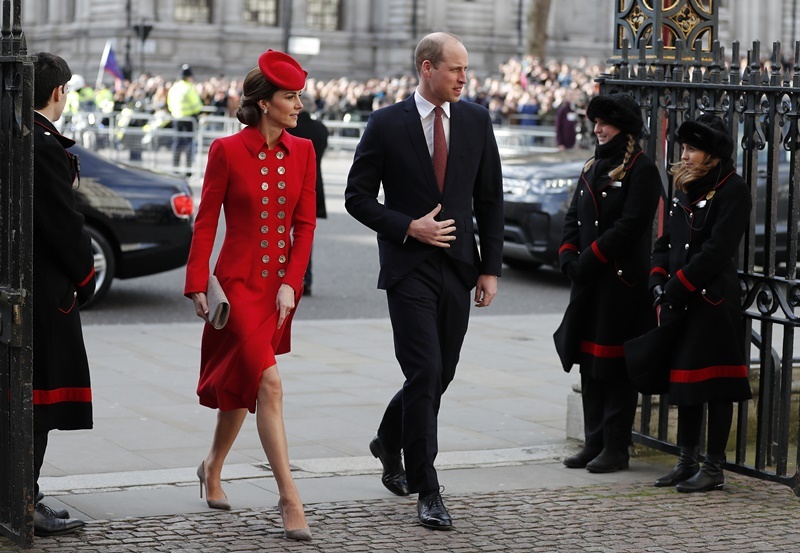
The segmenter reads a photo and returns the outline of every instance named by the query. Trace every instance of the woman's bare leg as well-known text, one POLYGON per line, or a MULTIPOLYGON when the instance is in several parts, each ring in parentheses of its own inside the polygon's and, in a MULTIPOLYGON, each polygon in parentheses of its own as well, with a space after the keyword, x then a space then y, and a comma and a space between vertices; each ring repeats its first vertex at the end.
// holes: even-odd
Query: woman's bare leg
POLYGON ((282 506, 285 526, 287 530, 299 529, 307 526, 302 503, 291 474, 288 453, 288 447, 283 417, 282 406, 283 391, 280 377, 276 364, 264 371, 260 379, 257 400, 256 418, 258 431, 261 442, 277 484, 280 496, 280 502, 282 506))
POLYGON ((224 462, 239 432, 247 414, 247 409, 238 409, 229 411, 218 411, 217 422, 210 452, 205 460, 205 474, 208 500, 224 499, 225 495, 221 487, 220 479, 224 462))

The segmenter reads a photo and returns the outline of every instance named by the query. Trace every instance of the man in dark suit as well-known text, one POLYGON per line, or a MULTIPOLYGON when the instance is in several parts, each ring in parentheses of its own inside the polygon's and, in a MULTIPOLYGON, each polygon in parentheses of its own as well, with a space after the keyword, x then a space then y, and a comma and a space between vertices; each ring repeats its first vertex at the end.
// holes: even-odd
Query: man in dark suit
POLYGON ((34 467, 36 501, 34 515, 34 533, 38 536, 49 536, 73 532, 85 525, 83 521, 69 518, 67 510, 54 510, 42 503, 38 483, 50 429, 71 430, 92 428, 92 400, 88 362, 83 339, 79 307, 93 296, 95 288, 94 263, 90 237, 84 227, 84 217, 75 210, 73 184, 79 176, 77 157, 65 150, 76 142, 59 134, 54 124, 61 116, 66 104, 67 84, 72 74, 64 59, 49 53, 37 53, 34 68, 34 194, 33 217, 34 246, 33 279, 33 379, 34 467))
MULTIPOLYGON (((298 115, 297 127, 286 129, 290 134, 311 140, 315 150, 317 171, 316 190, 316 219, 327 218, 321 162, 324 153, 328 144, 328 129, 320 120, 313 119, 311 115, 315 108, 315 103, 311 100, 303 104, 305 105, 298 115)), ((304 279, 304 285, 303 296, 310 296, 313 282, 311 258, 308 265, 304 279)))
POLYGON ((419 494, 417 507, 420 524, 433 529, 450 529, 453 522, 442 501, 434 461, 438 451, 437 418, 442 395, 453 378, 467 327, 470 308, 470 290, 475 287, 474 301, 477 308, 490 305, 496 293, 502 263, 503 213, 500 159, 488 111, 479 105, 458 100, 466 82, 467 50, 458 38, 445 32, 426 35, 417 46, 414 58, 420 81, 415 94, 403 101, 373 112, 354 155, 345 193, 345 208, 360 222, 377 232, 381 268, 377 287, 386 290, 397 358, 405 377, 404 386, 391 400, 369 450, 383 462, 383 484, 396 495, 419 494), (473 232, 473 209, 480 240, 480 253, 473 232), (385 197, 383 205, 376 200, 382 183, 385 197), (405 456, 405 473, 401 453, 405 456))

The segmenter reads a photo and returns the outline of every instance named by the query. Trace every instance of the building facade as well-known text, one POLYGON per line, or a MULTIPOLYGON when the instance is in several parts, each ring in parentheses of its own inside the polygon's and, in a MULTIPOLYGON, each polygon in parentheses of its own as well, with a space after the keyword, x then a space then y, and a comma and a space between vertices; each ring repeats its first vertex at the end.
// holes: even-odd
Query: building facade
MULTIPOLYGON (((316 77, 326 79, 342 76, 364 78, 413 72, 413 49, 419 37, 434 30, 445 30, 461 36, 470 51, 470 66, 480 75, 496 74, 499 64, 525 51, 526 16, 531 0, 48 0, 24 0, 23 23, 29 51, 55 51, 67 59, 74 71, 90 76, 97 73, 106 41, 112 40, 116 59, 135 74, 146 72, 173 76, 182 63, 189 63, 200 78, 216 75, 242 76, 255 65, 258 55, 268 48, 281 49, 291 43, 300 62, 316 77), (150 29, 145 41, 136 32, 142 27, 150 29)), ((567 61, 584 55, 593 61, 604 61, 610 56, 615 1, 553 0, 548 25, 548 57, 567 61)), ((790 52, 790 43, 797 30, 797 0, 763 0, 757 3, 731 0, 691 0, 704 3, 719 2, 720 40, 727 47, 737 38, 745 51, 752 40, 759 39, 770 47, 773 40, 781 40, 790 52)))

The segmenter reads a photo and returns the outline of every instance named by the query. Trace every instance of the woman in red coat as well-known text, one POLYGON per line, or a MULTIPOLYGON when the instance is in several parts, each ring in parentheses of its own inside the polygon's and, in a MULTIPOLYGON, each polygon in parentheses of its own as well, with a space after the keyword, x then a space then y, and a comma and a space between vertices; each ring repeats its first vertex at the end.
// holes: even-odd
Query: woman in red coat
POLYGON ((184 294, 192 299, 198 316, 208 321, 207 289, 209 265, 221 208, 225 211, 226 234, 214 271, 230 303, 230 319, 222 330, 207 324, 203 333, 200 376, 197 393, 201 404, 219 410, 211 451, 197 470, 202 489, 206 485, 208 505, 213 508, 231 509, 220 483, 222 466, 248 411, 256 413, 258 433, 278 487, 286 537, 293 539, 311 539, 301 501, 290 472, 287 442, 282 413, 282 386, 274 355, 289 352, 291 315, 302 293, 302 283, 310 255, 316 220, 316 162, 312 142, 289 135, 284 129, 295 126, 302 106, 300 95, 307 73, 287 54, 270 50, 259 57, 259 67, 250 71, 243 84, 243 94, 237 118, 247 126, 237 134, 214 141, 211 145, 188 264, 184 294))

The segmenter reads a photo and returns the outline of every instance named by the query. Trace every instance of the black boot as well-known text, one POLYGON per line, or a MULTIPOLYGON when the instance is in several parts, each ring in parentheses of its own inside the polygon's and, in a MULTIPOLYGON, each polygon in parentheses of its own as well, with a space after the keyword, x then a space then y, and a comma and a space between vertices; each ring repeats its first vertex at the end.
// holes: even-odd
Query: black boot
POLYGON ((670 487, 689 479, 697 473, 700 468, 698 461, 698 448, 695 446, 684 447, 680 449, 678 462, 672 471, 656 480, 653 486, 660 487, 670 487))
POLYGON ((587 464, 600 454, 602 448, 598 448, 589 446, 585 446, 578 453, 568 457, 563 460, 564 465, 569 468, 585 468, 587 464))
POLYGON ((706 454, 704 463, 698 472, 693 476, 687 480, 676 485, 676 489, 681 492, 705 492, 713 490, 718 490, 723 488, 724 480, 722 465, 725 461, 725 453, 721 454, 706 454))
POLYGON ((598 456, 586 465, 586 469, 590 472, 595 473, 606 473, 615 472, 619 470, 628 469, 629 465, 629 454, 626 447, 624 450, 604 448, 598 456))

